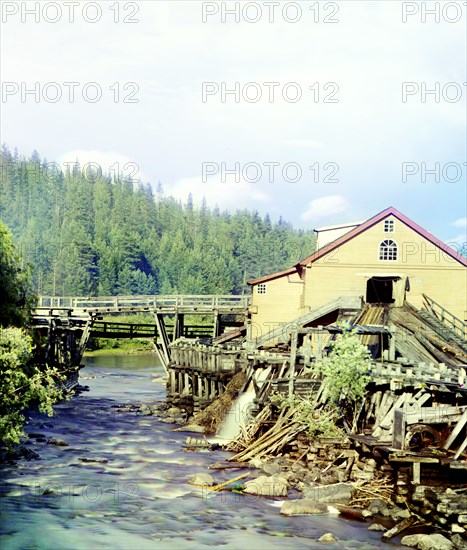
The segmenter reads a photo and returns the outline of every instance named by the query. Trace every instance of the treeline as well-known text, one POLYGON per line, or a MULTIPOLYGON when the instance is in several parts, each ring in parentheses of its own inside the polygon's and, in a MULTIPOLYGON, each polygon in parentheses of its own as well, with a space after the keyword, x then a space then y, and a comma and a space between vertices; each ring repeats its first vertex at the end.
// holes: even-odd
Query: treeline
POLYGON ((195 207, 190 195, 185 204, 165 195, 161 183, 154 192, 150 185, 100 173, 94 169, 83 169, 77 163, 65 170, 40 157, 36 151, 27 159, 3 146, 0 161, 0 217, 12 232, 24 262, 32 266, 34 289, 40 294, 69 295, 161 294, 182 293, 186 294, 239 293, 247 291, 246 280, 290 266, 314 250, 315 238, 311 231, 296 230, 282 219, 273 224, 268 215, 262 217, 255 211, 239 210, 234 213, 209 208, 204 201, 200 207, 195 207))

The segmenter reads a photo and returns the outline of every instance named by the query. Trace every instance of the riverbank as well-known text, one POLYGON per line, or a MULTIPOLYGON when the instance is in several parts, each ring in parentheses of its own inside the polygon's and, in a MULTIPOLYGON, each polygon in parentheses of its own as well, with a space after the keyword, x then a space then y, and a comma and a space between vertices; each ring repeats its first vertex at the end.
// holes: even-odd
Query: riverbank
POLYGON ((156 355, 153 349, 144 347, 143 348, 138 346, 133 347, 129 346, 127 347, 123 346, 123 347, 108 348, 104 348, 93 350, 86 350, 83 356, 84 359, 89 358, 97 357, 114 356, 125 356, 129 355, 134 356, 149 356, 153 355, 156 359, 156 355))

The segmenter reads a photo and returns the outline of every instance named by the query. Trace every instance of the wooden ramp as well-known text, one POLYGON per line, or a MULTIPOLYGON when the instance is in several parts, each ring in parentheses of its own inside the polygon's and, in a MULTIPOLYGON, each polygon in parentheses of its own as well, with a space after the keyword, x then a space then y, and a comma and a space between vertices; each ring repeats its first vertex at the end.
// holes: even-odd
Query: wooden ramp
POLYGON ((342 296, 329 302, 324 305, 305 314, 289 322, 282 324, 269 332, 253 341, 256 349, 272 342, 286 342, 290 337, 291 333, 333 312, 338 311, 352 312, 354 314, 361 309, 362 305, 361 298, 356 296, 342 296))
POLYGON ((444 363, 453 368, 459 367, 467 363, 467 351, 461 346, 462 342, 461 338, 456 336, 448 327, 438 327, 436 321, 428 312, 420 311, 406 302, 402 308, 391 308, 389 312, 389 322, 394 324, 397 329, 395 347, 399 355, 410 361, 418 362, 423 361, 429 363, 444 363), (452 332, 451 337, 446 336, 446 331, 452 332))

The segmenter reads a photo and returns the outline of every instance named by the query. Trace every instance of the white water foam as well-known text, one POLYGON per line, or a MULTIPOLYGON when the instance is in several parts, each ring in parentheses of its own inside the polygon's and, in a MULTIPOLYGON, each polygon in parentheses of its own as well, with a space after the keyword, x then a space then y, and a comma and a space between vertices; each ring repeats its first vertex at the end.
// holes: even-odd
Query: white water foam
MULTIPOLYGON (((216 443, 225 444, 235 439, 239 434, 242 427, 246 427, 248 424, 252 404, 256 394, 252 381, 246 391, 239 395, 233 403, 222 424, 216 436, 207 440, 211 443, 216 443)), ((266 381, 271 371, 271 366, 264 369, 257 369, 254 375, 254 379, 258 387, 261 388, 263 383, 266 381)))
POLYGON ((239 433, 242 426, 245 427, 249 418, 252 402, 256 395, 256 393, 253 387, 250 388, 248 390, 237 397, 226 416, 222 425, 217 435, 218 439, 228 441, 233 440, 239 433))

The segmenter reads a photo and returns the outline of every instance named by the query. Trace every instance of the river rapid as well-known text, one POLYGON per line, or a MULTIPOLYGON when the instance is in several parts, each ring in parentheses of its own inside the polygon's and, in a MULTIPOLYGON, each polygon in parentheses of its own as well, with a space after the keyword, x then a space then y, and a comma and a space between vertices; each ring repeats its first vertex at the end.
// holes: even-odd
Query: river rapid
MULTIPOLYGON (((403 548, 397 544, 385 544, 380 541, 381 533, 368 531, 368 524, 344 519, 333 515, 286 517, 280 515, 280 501, 226 492, 215 493, 187 485, 187 478, 194 473, 207 472, 210 464, 228 459, 229 454, 221 451, 203 452, 183 452, 187 433, 173 432, 174 425, 164 423, 153 416, 139 416, 133 412, 119 412, 118 405, 162 402, 165 396, 165 385, 156 378, 165 374, 153 356, 104 356, 85 359, 87 367, 81 371, 80 383, 88 385, 90 390, 57 405, 55 417, 33 413, 25 430, 31 436, 25 444, 40 455, 40 460, 23 460, 0 466, 0 514, 1 528, 0 547, 4 550, 96 550, 193 549, 217 546, 227 550, 250 549, 351 548, 356 549, 403 548), (326 532, 331 532, 341 540, 337 545, 323 545, 316 540, 326 532), (49 437, 64 440, 69 446, 46 444, 49 437)), ((219 483, 235 476, 239 470, 209 471, 219 483)))

